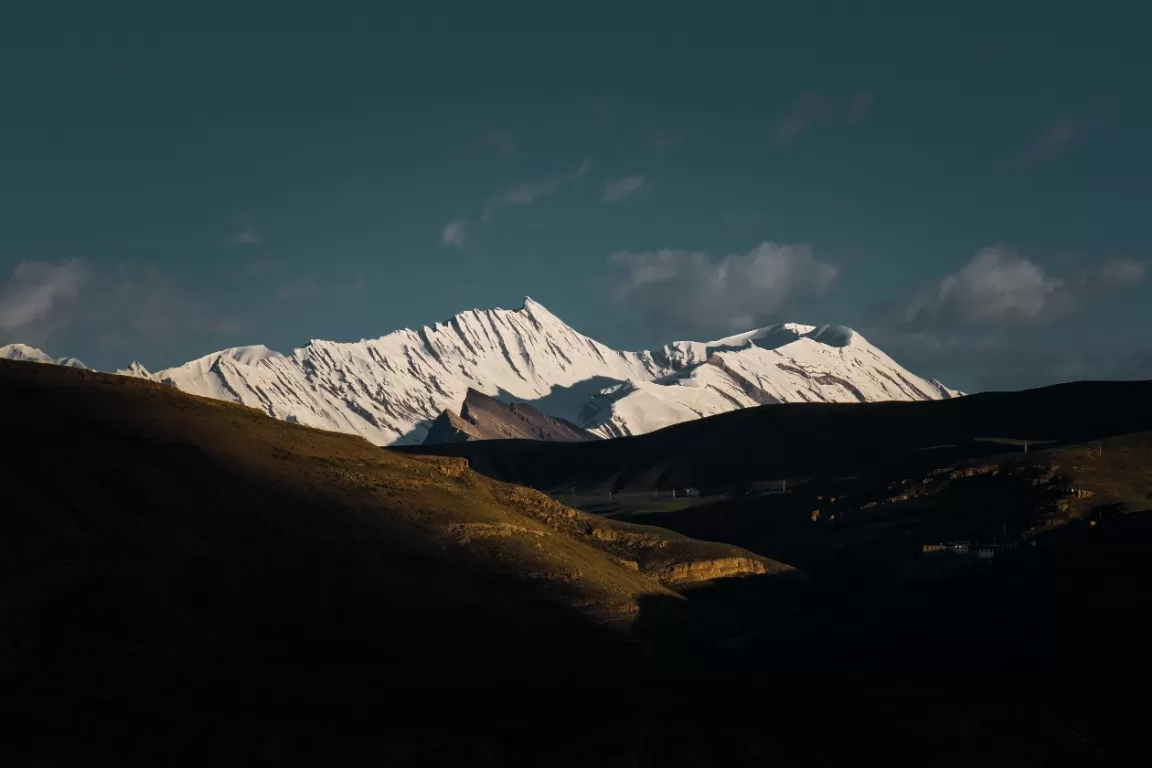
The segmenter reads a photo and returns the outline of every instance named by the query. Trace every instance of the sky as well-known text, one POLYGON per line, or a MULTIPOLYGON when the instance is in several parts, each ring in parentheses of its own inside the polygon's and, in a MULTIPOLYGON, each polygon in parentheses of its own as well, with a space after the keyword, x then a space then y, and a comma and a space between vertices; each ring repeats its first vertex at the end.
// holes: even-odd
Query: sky
POLYGON ((1152 376, 1152 231, 1152 107, 1146 34, 1152 14, 1135 3, 967 4, 949 15, 862 3, 772 4, 581 3, 561 10, 541 3, 188 4, 43 3, 7 9, 0 15, 0 344, 22 342, 111 371, 136 359, 154 371, 230 346, 260 343, 285 352, 313 339, 358 340, 446 319, 468 308, 516 307, 529 295, 574 327, 616 348, 642 349, 681 339, 707 340, 779 320, 849 325, 913 371, 967 391, 1034 386, 1068 379, 1152 376))

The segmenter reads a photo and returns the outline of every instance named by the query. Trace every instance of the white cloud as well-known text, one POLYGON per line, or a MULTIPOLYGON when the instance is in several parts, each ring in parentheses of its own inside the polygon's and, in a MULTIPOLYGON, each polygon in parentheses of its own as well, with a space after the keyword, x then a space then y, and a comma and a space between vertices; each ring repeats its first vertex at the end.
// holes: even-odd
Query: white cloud
POLYGON ((1082 117, 1062 116, 1051 120, 1039 129, 1035 133, 1013 159, 1011 164, 1017 170, 1025 170, 1043 161, 1064 153, 1082 140, 1096 122, 1082 117))
POLYGON ((815 259, 810 246, 764 242, 747 253, 731 255, 715 262, 704 252, 667 249, 640 253, 623 252, 613 255, 610 261, 626 270, 625 278, 615 289, 616 300, 630 304, 662 320, 682 323, 698 331, 727 331, 744 330, 756 323, 792 309, 800 300, 821 295, 831 288, 839 272, 838 267, 815 259))
POLYGON ((6 336, 22 336, 16 341, 39 342, 56 326, 65 321, 59 313, 78 296, 82 287, 91 277, 86 265, 79 259, 54 264, 36 261, 26 261, 17 265, 10 278, 0 286, 0 331, 6 336))
POLYGON ((575 181, 587 174, 591 167, 590 159, 585 159, 575 171, 540 180, 522 182, 492 197, 485 206, 483 218, 487 222, 500 207, 530 204, 542 198, 557 194, 575 181))
POLYGON ((1106 262, 1093 272, 1072 280, 1049 275, 1044 268, 1006 247, 989 247, 981 250, 959 271, 946 276, 937 283, 916 295, 899 315, 903 325, 923 327, 990 326, 1020 324, 1042 324, 1066 315, 1100 293, 1141 282, 1146 277, 1146 265, 1125 259, 1106 262))
POLYGON ((261 243, 261 236, 253 223, 248 217, 241 216, 236 218, 236 224, 234 232, 222 239, 221 244, 225 247, 231 247, 241 245, 251 245, 261 243))
POLYGON ((1141 262, 1125 259, 1117 259, 1106 263, 1097 271, 1096 278, 1097 283, 1104 287, 1120 287, 1138 284, 1144 281, 1147 276, 1148 270, 1148 262, 1141 262))
POLYGON ((873 93, 863 91, 852 94, 844 94, 820 92, 802 93, 779 120, 772 141, 778 146, 788 145, 798 138, 815 122, 829 122, 852 123, 867 115, 874 103, 873 93))
POLYGON ((121 264, 110 274, 100 279, 100 292, 84 303, 79 319, 86 328, 98 332, 97 341, 105 346, 129 346, 142 343, 167 343, 185 334, 198 333, 235 333, 240 327, 237 321, 210 304, 186 293, 172 278, 156 267, 148 265, 121 264))
POLYGON ((1009 249, 996 247, 982 249, 960 271, 946 276, 935 285, 919 293, 903 311, 902 322, 911 325, 990 325, 1016 321, 1033 322, 1049 318, 1067 308, 1062 300, 1064 281, 1050 276, 1040 267, 1009 249))
POLYGON ((277 300, 282 302, 298 300, 313 297, 319 292, 320 287, 316 280, 308 276, 304 276, 293 280, 278 289, 276 295, 277 300))
POLYGON ((640 190, 645 183, 645 178, 642 174, 619 179, 610 183, 605 186, 602 197, 602 202, 616 202, 624 200, 640 190))
POLYGON ((654 132, 649 137, 648 146, 651 151, 657 153, 662 153, 670 151, 679 145, 682 141, 682 137, 664 132, 654 132))
POLYGON ((440 242, 442 245, 459 246, 464 245, 466 238, 466 234, 467 222, 463 220, 453 220, 444 226, 442 230, 440 242))
POLYGON ((519 146, 515 136, 511 132, 500 130, 493 130, 486 134, 483 138, 484 143, 502 156, 510 156, 518 151, 519 146))

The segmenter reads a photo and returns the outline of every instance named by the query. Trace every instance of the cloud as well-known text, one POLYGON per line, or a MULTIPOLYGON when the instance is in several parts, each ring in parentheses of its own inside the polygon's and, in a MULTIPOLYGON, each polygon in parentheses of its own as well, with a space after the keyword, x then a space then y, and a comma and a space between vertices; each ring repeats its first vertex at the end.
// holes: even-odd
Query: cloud
POLYGON ((466 239, 466 230, 467 222, 463 220, 453 220, 444 226, 441 232, 440 244, 444 245, 455 246, 460 246, 464 244, 466 239))
POLYGON ((948 275, 916 295, 899 313, 899 324, 923 329, 985 326, 1040 325, 1067 315, 1102 293, 1141 282, 1146 277, 1146 265, 1125 259, 1106 262, 1093 272, 1071 279, 1049 275, 1044 268, 1006 247, 991 247, 980 250, 960 271, 948 275))
POLYGON ((696 331, 726 331, 745 330, 794 307, 799 300, 822 295, 830 289, 839 272, 837 267, 813 258, 811 246, 764 242, 747 253, 731 255, 714 262, 706 252, 667 249, 640 253, 625 252, 612 255, 611 262, 626 270, 623 280, 615 287, 615 298, 664 321, 681 323, 696 331))
POLYGON ((261 243, 261 236, 250 219, 241 215, 236 220, 236 224, 235 231, 231 234, 222 239, 221 244, 225 247, 232 247, 242 245, 251 245, 261 243))
POLYGON ((1114 375, 1120 352, 1110 348, 1112 338, 1078 343, 1075 326, 1058 335, 1040 331, 1058 320, 1067 318, 1113 293, 1145 281, 1148 264, 1130 259, 1113 259, 1077 273, 1055 276, 1041 265, 1004 246, 980 249, 965 266, 915 294, 909 302, 882 308, 873 316, 874 326, 864 331, 878 346, 920 374, 938 377, 950 385, 973 391, 1041 386, 1055 382, 1114 375))
POLYGON ((820 92, 802 93, 779 120, 773 138, 773 143, 780 147, 790 144, 801 136, 813 123, 820 122, 853 123, 866 116, 875 102, 872 92, 862 91, 852 94, 843 94, 820 92))
POLYGON ((248 264, 246 270, 248 274, 256 275, 267 274, 276 269, 279 265, 275 259, 263 258, 254 261, 248 264))
POLYGON ((97 341, 103 346, 128 346, 138 343, 168 343, 187 333, 235 333, 241 327, 238 322, 211 305, 188 294, 160 269, 149 265, 121 264, 110 274, 98 279, 100 292, 93 291, 91 300, 85 303, 79 314, 84 326, 97 332, 97 341))
POLYGON ((605 186, 602 197, 602 202, 616 202, 621 201, 631 196, 642 188, 645 183, 645 178, 642 174, 619 179, 610 183, 605 186))
POLYGON ((928 326, 953 325, 985 325, 1015 322, 1036 322, 1048 319, 1068 309, 1062 300, 1064 281, 1050 276, 1039 266, 1008 249, 996 247, 982 249, 958 272, 947 275, 936 284, 916 295, 903 311, 901 320, 905 325, 928 326))
POLYGON ((316 280, 308 276, 304 276, 296 279, 280 287, 276 294, 277 300, 282 302, 289 301, 293 301, 310 297, 315 295, 319 292, 320 287, 316 280))
POLYGON ((1022 171, 1032 167, 1039 163, 1064 153, 1083 140, 1088 131, 1095 126, 1096 121, 1081 117, 1062 116, 1051 120, 1040 128, 1017 154, 1010 163, 1015 170, 1022 171))
POLYGON ((649 137, 648 146, 651 151, 657 153, 662 153, 670 151, 679 145, 682 141, 682 137, 662 132, 654 132, 649 137))
POLYGON ((515 154, 519 148, 518 142, 513 134, 507 131, 498 130, 494 130, 487 133, 483 138, 483 142, 499 154, 503 156, 509 156, 515 154))
POLYGON ((17 265, 10 278, 0 286, 0 333, 15 340, 39 344, 57 327, 67 322, 66 312, 90 278, 89 268, 81 260, 71 260, 57 264, 35 261, 26 261, 17 265))
POLYGON ((1099 285, 1107 288, 1120 287, 1139 284, 1144 281, 1147 276, 1148 270, 1148 262, 1141 262, 1125 259, 1116 259, 1103 265, 1096 274, 1096 280, 1099 285))
POLYGON ((492 197, 485 206, 483 218, 487 222, 497 210, 503 207, 530 204, 540 199, 557 194, 575 181, 587 174, 591 167, 590 159, 585 159, 578 168, 571 172, 554 176, 543 180, 521 182, 492 197))

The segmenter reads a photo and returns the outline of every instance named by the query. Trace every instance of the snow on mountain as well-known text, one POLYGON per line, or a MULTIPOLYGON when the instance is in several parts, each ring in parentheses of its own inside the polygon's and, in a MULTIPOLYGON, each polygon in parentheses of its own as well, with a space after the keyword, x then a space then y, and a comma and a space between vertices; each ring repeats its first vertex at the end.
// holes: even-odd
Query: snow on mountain
POLYGON ((533 401, 543 413, 571 420, 589 397, 608 384, 635 379, 647 381, 666 372, 649 353, 617 352, 576 332, 528 297, 520 310, 471 310, 444 322, 417 330, 404 329, 375 340, 345 343, 315 340, 285 356, 257 346, 224 350, 173 368, 149 374, 141 367, 124 371, 158 380, 194 394, 243 403, 277 417, 316 427, 359 434, 378 444, 422 442, 430 424, 443 410, 457 411, 470 388, 506 400, 533 401))
POLYGON ((72 357, 60 358, 54 358, 39 349, 23 344, 16 343, 0 347, 0 359, 6 359, 60 365, 73 368, 86 369, 85 365, 77 359, 72 357))
MULTIPOLYGON (((379 445, 421 443, 434 420, 443 412, 458 413, 469 389, 509 402, 529 402, 543 414, 563 419, 603 437, 642 433, 690 419, 766 403, 941 399, 961 394, 911 374, 853 330, 844 327, 778 324, 709 342, 676 342, 656 351, 618 352, 573 330, 538 303, 527 297, 521 310, 472 310, 419 330, 403 329, 377 339, 348 343, 315 340, 287 355, 259 346, 229 348, 154 374, 136 362, 117 373, 158 381, 193 394, 242 403, 280 419, 360 435, 379 445)), ((16 345, 0 349, 0 355, 57 362, 40 351, 16 345)))
POLYGON ((764 404, 791 402, 858 402, 943 399, 961 394, 908 372, 853 330, 840 326, 809 326, 784 323, 706 344, 679 342, 665 349, 681 350, 690 360, 704 362, 658 380, 630 383, 600 394, 588 403, 580 421, 585 428, 607 437, 649 432, 682 421, 764 404))

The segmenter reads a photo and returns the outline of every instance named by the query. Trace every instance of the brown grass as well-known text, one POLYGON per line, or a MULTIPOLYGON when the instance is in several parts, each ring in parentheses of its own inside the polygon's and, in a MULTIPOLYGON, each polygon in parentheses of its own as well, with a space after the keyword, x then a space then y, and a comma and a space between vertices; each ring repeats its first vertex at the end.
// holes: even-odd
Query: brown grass
MULTIPOLYGON (((0 520, 0 552, 6 577, 0 588, 0 639, 7 635, 10 653, 35 656, 51 634, 51 616, 58 613, 72 635, 122 632, 67 602, 105 579, 110 590, 131 588, 173 606, 172 624, 193 626, 188 643, 219 647, 231 629, 214 601, 242 613, 248 605, 275 625, 286 611, 302 614, 288 623, 324 620, 307 612, 331 610, 338 625, 358 628, 364 606, 374 605, 397 629, 431 621, 457 632, 476 621, 505 621, 508 614, 530 625, 548 609, 622 631, 630 627, 648 597, 678 598, 670 585, 736 575, 786 572, 787 567, 730 546, 698 542, 660 529, 613 523, 566 507, 537 492, 490 480, 470 471, 462 459, 406 455, 378 448, 360 438, 277 421, 246 407, 187 395, 151 382, 42 365, 1 362, 0 405, 9 415, 0 445, 0 481, 7 490, 0 520)), ((116 597, 105 591, 98 596, 117 611, 116 597)))

